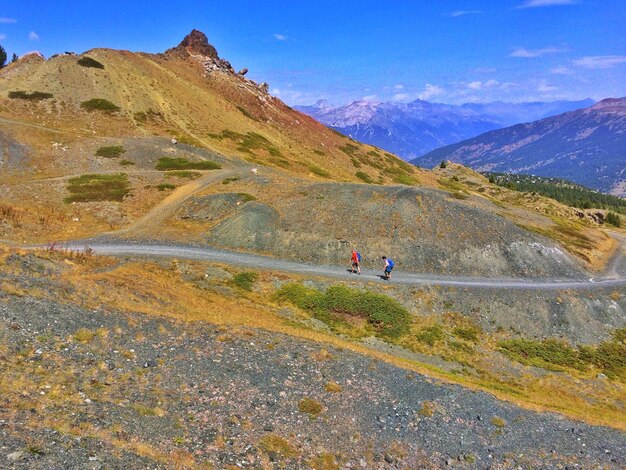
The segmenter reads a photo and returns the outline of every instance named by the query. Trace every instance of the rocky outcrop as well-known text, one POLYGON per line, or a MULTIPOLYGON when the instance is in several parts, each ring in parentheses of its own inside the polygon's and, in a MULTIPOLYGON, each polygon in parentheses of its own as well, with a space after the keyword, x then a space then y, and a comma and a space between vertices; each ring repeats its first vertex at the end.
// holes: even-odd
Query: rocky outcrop
POLYGON ((248 85, 252 85, 262 93, 267 94, 269 91, 269 84, 265 83, 259 84, 243 77, 248 73, 248 68, 243 68, 237 72, 227 60, 220 58, 216 48, 209 43, 206 35, 200 31, 195 29, 183 39, 179 45, 166 51, 165 56, 176 56, 184 58, 189 57, 198 62, 202 65, 205 71, 205 76, 211 73, 220 72, 231 74, 236 76, 248 85))
POLYGON ((220 58, 216 48, 209 43, 206 35, 200 31, 195 29, 183 39, 179 45, 166 51, 165 55, 189 56, 202 64, 207 73, 219 71, 235 74, 235 70, 227 60, 220 58))

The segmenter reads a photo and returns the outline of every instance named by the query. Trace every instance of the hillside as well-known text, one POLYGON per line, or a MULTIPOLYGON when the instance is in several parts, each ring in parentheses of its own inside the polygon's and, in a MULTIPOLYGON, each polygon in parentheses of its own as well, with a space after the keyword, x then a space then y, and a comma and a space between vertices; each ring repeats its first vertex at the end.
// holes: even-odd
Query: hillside
POLYGON ((499 102, 479 104, 467 103, 459 106, 428 102, 420 99, 408 103, 388 102, 356 101, 346 105, 334 107, 325 101, 320 101, 310 106, 297 106, 296 108, 323 123, 357 140, 388 150, 408 160, 440 147, 473 137, 488 131, 524 122, 528 122, 592 105, 593 100, 519 103, 507 103, 499 102))
MULTIPOLYGON (((389 183, 399 176, 419 178, 420 172, 407 165, 386 172, 385 156, 368 154, 374 150, 336 133, 308 117, 290 108, 267 92, 267 84, 258 84, 245 78, 244 73, 237 73, 227 61, 220 58, 203 33, 194 30, 180 45, 159 55, 95 48, 81 55, 63 54, 45 60, 37 54, 29 54, 0 71, 0 117, 38 126, 44 126, 63 132, 57 139, 68 144, 99 136, 132 137, 159 135, 175 138, 182 143, 187 143, 243 158, 250 162, 283 168, 291 172, 327 179, 359 181, 355 174, 362 165, 373 179, 389 183)), ((50 138, 28 135, 29 144, 34 148, 29 163, 20 167, 15 173, 22 176, 29 170, 48 176, 63 174, 58 156, 52 155, 50 138)), ((3 177, 14 169, 10 162, 1 161, 3 177)), ((23 135, 33 128, 16 131, 23 135)))
POLYGON ((529 123, 492 131, 470 139, 432 151, 412 161, 416 165, 431 167, 444 160, 449 160, 467 165, 479 171, 535 174, 541 176, 564 178, 601 191, 621 196, 626 195, 626 156, 624 152, 626 145, 626 98, 604 100, 588 108, 571 112, 529 123))

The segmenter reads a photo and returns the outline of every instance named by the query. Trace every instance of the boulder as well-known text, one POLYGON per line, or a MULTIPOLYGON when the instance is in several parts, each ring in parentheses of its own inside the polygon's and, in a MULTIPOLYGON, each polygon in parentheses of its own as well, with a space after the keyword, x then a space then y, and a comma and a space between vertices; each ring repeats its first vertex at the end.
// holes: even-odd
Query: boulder
POLYGON ((248 72, 248 69, 246 68, 244 68, 242 69, 237 73, 241 76, 245 76, 248 72))

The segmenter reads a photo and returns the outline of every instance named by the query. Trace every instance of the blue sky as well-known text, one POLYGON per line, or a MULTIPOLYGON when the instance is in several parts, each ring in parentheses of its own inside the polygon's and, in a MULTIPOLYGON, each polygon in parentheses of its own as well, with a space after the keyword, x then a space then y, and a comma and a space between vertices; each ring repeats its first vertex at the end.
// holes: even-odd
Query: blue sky
POLYGON ((339 105, 355 99, 409 101, 417 98, 446 103, 575 99, 626 96, 626 0, 414 0, 306 1, 284 0, 254 1, 134 1, 0 0, 0 42, 10 54, 38 50, 47 57, 61 51, 82 52, 97 46, 157 53, 177 44, 193 27, 204 31, 222 56, 236 68, 249 67, 249 78, 270 83, 271 91, 289 104, 308 104, 323 98, 339 105))

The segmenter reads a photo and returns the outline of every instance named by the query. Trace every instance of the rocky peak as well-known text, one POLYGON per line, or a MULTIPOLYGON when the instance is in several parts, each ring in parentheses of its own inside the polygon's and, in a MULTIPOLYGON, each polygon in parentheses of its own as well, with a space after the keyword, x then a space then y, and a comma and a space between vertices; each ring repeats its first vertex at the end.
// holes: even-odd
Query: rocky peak
POLYGON ((219 59, 217 50, 210 44, 209 44, 207 36, 199 30, 193 29, 181 42, 176 49, 182 49, 193 55, 200 55, 214 59, 219 59))

